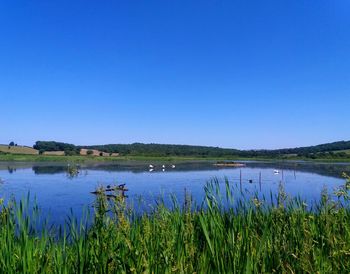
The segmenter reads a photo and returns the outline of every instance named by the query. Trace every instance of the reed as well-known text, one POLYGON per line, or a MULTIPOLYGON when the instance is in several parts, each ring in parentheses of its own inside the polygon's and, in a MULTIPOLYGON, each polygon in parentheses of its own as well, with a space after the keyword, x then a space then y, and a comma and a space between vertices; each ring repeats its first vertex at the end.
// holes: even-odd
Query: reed
POLYGON ((220 183, 217 179, 206 184, 205 191, 206 195, 202 205, 194 205, 189 194, 186 195, 184 204, 180 205, 173 198, 173 206, 169 210, 161 200, 152 211, 140 215, 128 207, 124 197, 116 194, 116 198, 108 199, 103 194, 96 196, 94 216, 87 216, 79 222, 73 218, 68 219, 66 226, 58 228, 39 222, 40 215, 37 209, 28 211, 27 199, 17 204, 13 202, 2 206, 0 217, 0 273, 268 273, 344 273, 350 270, 350 219, 349 196, 350 182, 347 176, 347 182, 333 196, 324 191, 319 202, 311 206, 299 198, 288 197, 281 186, 279 193, 269 199, 255 195, 241 194, 238 186, 227 181, 220 183), (92 223, 88 221, 92 217, 92 223))

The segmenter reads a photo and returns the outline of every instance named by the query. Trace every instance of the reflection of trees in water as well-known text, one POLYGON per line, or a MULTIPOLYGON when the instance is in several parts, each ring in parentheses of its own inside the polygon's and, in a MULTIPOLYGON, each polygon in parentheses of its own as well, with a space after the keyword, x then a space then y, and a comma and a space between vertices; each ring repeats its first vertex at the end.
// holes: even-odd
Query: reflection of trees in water
MULTIPOLYGON (((164 171, 168 172, 181 171, 188 171, 211 170, 217 170, 218 168, 214 166, 212 162, 190 162, 186 163, 175 163, 177 167, 173 168, 172 165, 173 163, 152 163, 153 167, 153 173, 159 172, 163 172, 163 164, 165 165, 164 171)), ((102 164, 92 165, 85 167, 89 170, 98 170, 105 171, 109 172, 126 171, 134 173, 140 173, 149 172, 149 163, 145 163, 129 164, 125 163, 123 164, 102 164)))
POLYGON ((16 172, 17 169, 14 167, 8 166, 8 168, 7 168, 9 173, 11 174, 15 172, 16 172))
POLYGON ((66 173, 67 171, 67 166, 33 166, 32 169, 35 174, 49 174, 66 173))
MULTIPOLYGON (((124 164, 88 164, 83 166, 79 166, 79 170, 85 175, 87 174, 88 170, 93 170, 111 172, 126 171, 134 173, 138 173, 149 172, 149 164, 142 163, 134 164, 122 163, 124 164)), ((165 164, 165 171, 185 171, 208 170, 217 170, 218 168, 213 165, 213 163, 206 162, 204 163, 177 163, 175 168, 171 168, 172 163, 165 164)), ((65 165, 52 165, 54 166, 46 165, 36 165, 31 167, 35 174, 50 174, 65 173, 69 172, 69 166, 65 165)), ((155 164, 154 172, 162 172, 162 164, 155 164)), ((72 165, 73 168, 76 165, 72 165)))
MULTIPOLYGON (((325 176, 329 176, 338 178, 342 178, 342 173, 345 172, 350 174, 350 164, 330 163, 332 164, 322 163, 292 162, 247 162, 246 164, 248 168, 264 168, 295 171, 313 173, 325 176)), ((125 171, 136 173, 148 172, 148 164, 143 163, 137 164, 126 164, 96 164, 84 166, 83 170, 98 170, 110 172, 125 171)), ((180 172, 178 171, 187 172, 205 170, 234 169, 238 168, 227 167, 221 168, 214 166, 212 162, 189 162, 187 163, 177 163, 175 169, 172 169, 170 163, 166 164, 165 172, 180 172)), ((47 165, 39 165, 31 167, 35 174, 48 174, 67 173, 67 165, 55 165, 51 166, 47 165)), ((155 168, 153 172, 162 172, 162 164, 154 164, 155 168)), ((16 168, 8 168, 10 173, 16 171, 16 168)))
POLYGON ((342 164, 336 163, 332 164, 322 163, 317 163, 295 162, 277 162, 273 163, 273 162, 269 163, 265 162, 266 163, 258 162, 250 162, 252 163, 247 163, 247 167, 256 168, 270 168, 284 170, 298 171, 318 174, 320 175, 334 177, 338 178, 342 178, 342 175, 344 172, 350 174, 350 164, 342 164))
POLYGON ((63 165, 47 166, 43 165, 33 166, 32 167, 33 172, 37 175, 42 174, 59 174, 66 173, 69 178, 73 178, 78 176, 79 175, 87 175, 87 169, 83 172, 81 172, 81 170, 80 166, 76 165, 72 164, 74 165, 63 165))

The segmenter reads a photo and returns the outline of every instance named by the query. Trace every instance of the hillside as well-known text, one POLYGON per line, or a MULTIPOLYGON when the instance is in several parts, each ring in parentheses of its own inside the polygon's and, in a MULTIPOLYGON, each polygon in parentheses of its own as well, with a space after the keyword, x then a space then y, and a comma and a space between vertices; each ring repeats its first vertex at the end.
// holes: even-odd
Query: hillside
POLYGON ((281 157, 297 156, 301 157, 318 156, 324 157, 329 156, 340 156, 344 157, 348 155, 347 152, 350 148, 350 141, 339 141, 341 142, 336 142, 306 147, 270 150, 242 150, 213 147, 200 146, 180 145, 158 144, 148 144, 136 143, 127 145, 115 144, 91 146, 86 146, 87 149, 96 149, 112 153, 120 153, 123 155, 141 155, 164 156, 197 156, 220 157, 230 156, 249 157, 281 157))
POLYGON ((334 152, 338 152, 345 151, 350 149, 350 141, 339 141, 337 142, 329 143, 312 146, 295 148, 272 150, 272 152, 282 154, 295 154, 302 155, 314 153, 334 152))
POLYGON ((0 145, 0 152, 4 153, 19 154, 23 154, 34 155, 38 154, 38 150, 34 149, 30 147, 24 146, 16 146, 0 145))
POLYGON ((342 158, 349 157, 348 150, 350 150, 350 141, 343 141, 324 144, 314 146, 282 149, 270 150, 243 150, 214 147, 185 145, 159 144, 145 144, 141 143, 125 144, 111 144, 103 145, 81 146, 51 141, 38 141, 33 148, 43 151, 64 151, 68 154, 79 154, 80 150, 86 151, 89 150, 94 150, 110 154, 118 153, 118 155, 143 156, 176 156, 209 157, 261 157, 276 158, 307 157, 313 158, 317 157, 322 158, 342 158))
POLYGON ((224 158, 234 157, 251 158, 255 157, 262 158, 283 158, 287 159, 298 158, 310 158, 314 159, 319 158, 329 159, 334 158, 350 158, 350 141, 343 141, 324 144, 314 146, 272 150, 242 150, 213 147, 185 145, 157 144, 144 144, 140 143, 126 144, 114 144, 86 146, 78 146, 73 144, 51 141, 37 141, 33 148, 25 146, 16 146, 0 145, 0 153, 36 155, 40 153, 44 155, 80 155, 103 156, 141 156, 166 157, 170 156, 191 157, 220 157, 224 158), (92 152, 90 155, 88 151, 92 152))

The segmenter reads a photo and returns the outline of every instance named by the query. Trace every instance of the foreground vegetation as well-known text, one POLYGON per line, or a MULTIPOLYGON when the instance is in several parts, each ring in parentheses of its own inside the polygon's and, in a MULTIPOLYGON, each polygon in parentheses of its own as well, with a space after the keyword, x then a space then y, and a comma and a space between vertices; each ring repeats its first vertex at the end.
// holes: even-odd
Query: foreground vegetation
POLYGON ((268 273, 346 273, 350 268, 350 218, 349 197, 350 181, 347 177, 347 183, 335 193, 338 199, 331 201, 325 190, 319 203, 313 206, 309 205, 297 198, 291 199, 284 192, 282 186, 277 196, 272 198, 272 203, 266 199, 255 196, 244 195, 237 199, 235 194, 240 191, 238 187, 227 182, 223 185, 216 181, 207 184, 204 203, 199 207, 192 204, 190 196, 186 195, 184 204, 180 207, 174 197, 172 209, 168 209, 160 200, 151 212, 138 215, 132 209, 128 209, 123 196, 117 193, 108 200, 101 193, 96 199, 94 216, 90 225, 84 220, 79 225, 71 219, 65 229, 55 230, 51 229, 35 230, 35 216, 27 213, 24 204, 3 206, 0 218, 0 273, 268 273))

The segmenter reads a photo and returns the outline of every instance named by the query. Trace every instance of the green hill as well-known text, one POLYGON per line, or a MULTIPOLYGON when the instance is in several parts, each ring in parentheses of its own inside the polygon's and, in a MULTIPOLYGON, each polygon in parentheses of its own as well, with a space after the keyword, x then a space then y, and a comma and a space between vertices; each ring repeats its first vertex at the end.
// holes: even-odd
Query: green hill
POLYGON ((4 153, 17 154, 25 154, 34 155, 38 154, 38 150, 34 149, 30 147, 24 146, 16 146, 0 145, 0 152, 4 153))
POLYGON ((350 141, 343 141, 305 147, 270 150, 243 150, 203 146, 182 145, 164 144, 145 144, 141 143, 125 144, 111 144, 103 145, 81 146, 59 142, 49 141, 38 141, 34 146, 35 149, 42 151, 64 151, 73 154, 79 154, 80 149, 87 149, 96 150, 108 153, 118 153, 125 156, 181 156, 204 157, 263 157, 274 158, 309 157, 313 158, 317 157, 324 158, 334 158, 349 157, 348 151, 350 151, 350 141))

